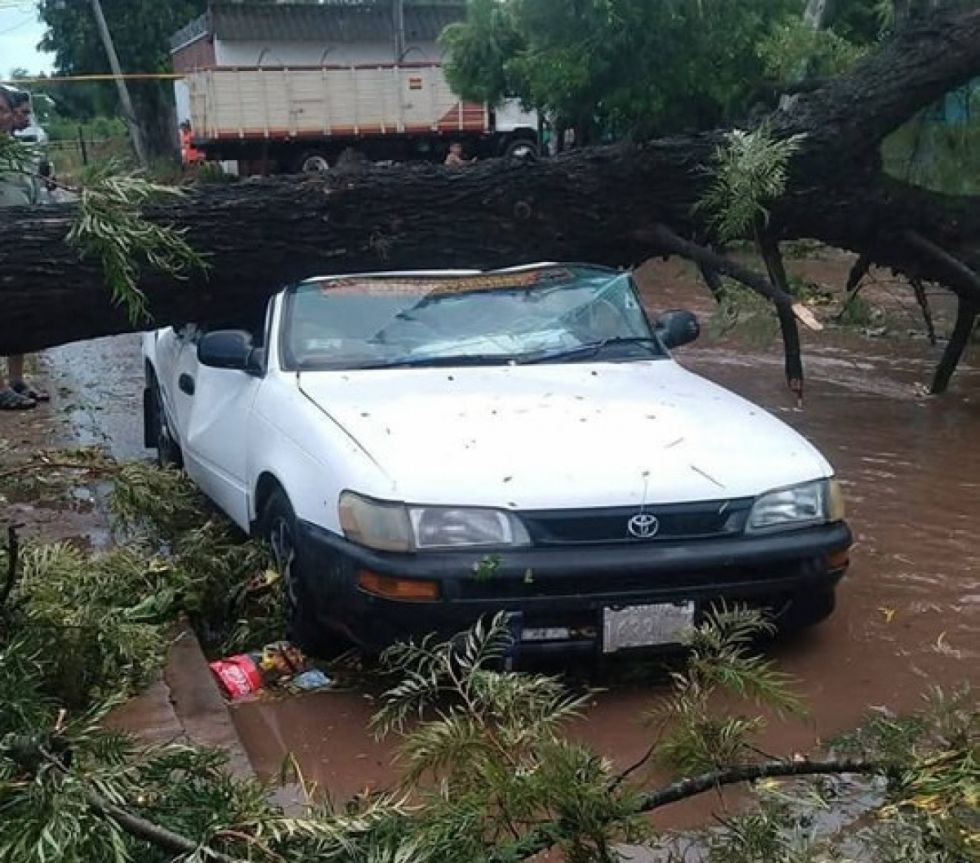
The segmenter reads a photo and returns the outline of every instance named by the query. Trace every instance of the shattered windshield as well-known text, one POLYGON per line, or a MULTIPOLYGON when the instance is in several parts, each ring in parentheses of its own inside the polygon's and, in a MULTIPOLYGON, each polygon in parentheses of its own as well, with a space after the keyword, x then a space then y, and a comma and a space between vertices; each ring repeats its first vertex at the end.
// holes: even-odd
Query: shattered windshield
POLYGON ((560 362, 584 359, 627 360, 666 356, 642 309, 631 274, 583 266, 560 266, 510 272, 429 276, 359 276, 310 280, 291 288, 287 294, 282 332, 282 357, 284 369, 376 368, 418 365, 493 364, 516 362, 560 362))

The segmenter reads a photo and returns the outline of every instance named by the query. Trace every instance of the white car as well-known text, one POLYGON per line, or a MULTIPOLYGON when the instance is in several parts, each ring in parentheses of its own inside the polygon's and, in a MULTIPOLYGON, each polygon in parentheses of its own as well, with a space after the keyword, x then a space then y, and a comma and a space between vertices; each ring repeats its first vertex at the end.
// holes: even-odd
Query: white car
POLYGON ((314 651, 342 637, 375 651, 395 640, 431 632, 453 634, 487 613, 509 609, 519 652, 578 649, 600 653, 675 643, 681 630, 721 599, 770 608, 781 626, 794 628, 819 621, 833 610, 835 586, 847 568, 851 538, 831 466, 804 438, 765 411, 676 365, 668 351, 697 337, 698 323, 689 311, 667 312, 651 323, 639 301, 632 274, 589 265, 541 264, 507 270, 388 273, 313 278, 280 291, 245 329, 165 328, 144 336, 146 440, 166 463, 182 463, 190 477, 241 528, 268 540, 286 580, 292 637, 314 651))

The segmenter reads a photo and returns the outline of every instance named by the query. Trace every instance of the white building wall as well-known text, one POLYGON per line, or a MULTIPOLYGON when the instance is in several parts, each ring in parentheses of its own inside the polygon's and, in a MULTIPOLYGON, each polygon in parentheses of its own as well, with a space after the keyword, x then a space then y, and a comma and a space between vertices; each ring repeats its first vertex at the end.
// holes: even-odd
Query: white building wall
MULTIPOLYGON (((388 41, 353 43, 279 42, 241 41, 231 42, 215 39, 215 64, 220 67, 296 67, 301 66, 390 64, 394 62, 393 45, 388 41)), ((443 51, 436 42, 409 44, 404 57, 405 63, 441 62, 443 51)))

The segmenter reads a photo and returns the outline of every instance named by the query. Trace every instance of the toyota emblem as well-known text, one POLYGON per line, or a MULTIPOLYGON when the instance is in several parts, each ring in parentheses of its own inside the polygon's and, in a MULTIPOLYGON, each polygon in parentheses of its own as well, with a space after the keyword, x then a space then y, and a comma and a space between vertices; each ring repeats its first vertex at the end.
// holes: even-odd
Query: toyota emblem
POLYGON ((627 527, 629 534, 637 538, 646 539, 655 536, 659 529, 659 521, 654 515, 647 513, 639 513, 629 519, 627 527))

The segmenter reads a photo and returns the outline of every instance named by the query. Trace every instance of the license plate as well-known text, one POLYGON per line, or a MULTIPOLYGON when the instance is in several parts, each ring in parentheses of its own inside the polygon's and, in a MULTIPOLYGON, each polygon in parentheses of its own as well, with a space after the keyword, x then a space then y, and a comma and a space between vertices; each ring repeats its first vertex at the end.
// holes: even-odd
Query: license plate
POLYGON ((684 632, 693 626, 695 607, 693 602, 677 604, 652 604, 603 609, 603 653, 613 653, 623 649, 680 643, 684 632))
POLYGON ((531 642, 565 640, 569 640, 571 635, 570 631, 568 627, 523 627, 521 634, 521 640, 531 642))

